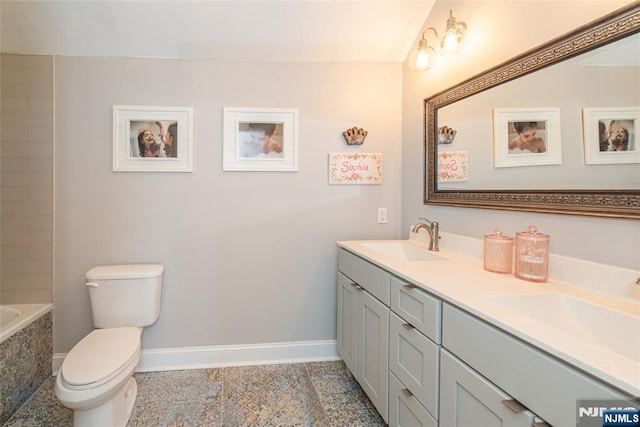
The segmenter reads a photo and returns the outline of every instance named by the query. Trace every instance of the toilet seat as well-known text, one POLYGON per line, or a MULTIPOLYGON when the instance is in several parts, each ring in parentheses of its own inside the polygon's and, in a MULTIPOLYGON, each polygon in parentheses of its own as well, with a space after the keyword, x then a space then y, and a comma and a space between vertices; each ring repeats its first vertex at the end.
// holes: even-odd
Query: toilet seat
POLYGON ((141 330, 136 327, 124 327, 120 328, 96 329, 84 338, 68 353, 61 367, 61 375, 66 387, 72 390, 79 390, 95 388, 109 381, 127 368, 134 358, 139 358, 141 330))

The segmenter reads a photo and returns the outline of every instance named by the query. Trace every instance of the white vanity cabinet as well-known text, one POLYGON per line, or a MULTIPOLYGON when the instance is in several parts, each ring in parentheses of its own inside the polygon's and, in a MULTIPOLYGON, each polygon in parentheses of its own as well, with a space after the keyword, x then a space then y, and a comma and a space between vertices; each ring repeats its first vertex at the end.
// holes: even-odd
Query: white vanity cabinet
POLYGON ((391 426, 437 426, 437 416, 439 403, 439 344, 441 340, 441 302, 424 291, 393 276, 388 272, 342 248, 339 253, 337 325, 337 350, 384 420, 391 426))
POLYGON ((578 424, 578 403, 600 401, 630 402, 638 399, 608 384, 605 377, 598 378, 596 372, 587 372, 561 354, 554 353, 552 344, 529 342, 530 332, 510 329, 508 317, 501 318, 482 302, 489 288, 486 278, 479 277, 477 284, 467 268, 456 276, 456 262, 467 263, 452 256, 449 264, 420 264, 387 260, 390 256, 380 256, 380 261, 365 248, 360 252, 359 243, 345 242, 339 252, 337 350, 385 421, 391 426, 460 427, 523 426, 574 426, 578 424))
POLYGON ((389 426, 411 425, 428 426, 437 426, 439 399, 439 376, 441 324, 441 301, 412 285, 392 276, 391 281, 391 302, 389 350, 390 389, 389 402, 389 426))
POLYGON ((361 287, 357 285, 341 273, 338 273, 337 306, 337 351, 353 375, 357 375, 358 323, 358 309, 359 299, 358 295, 361 291, 361 287))
POLYGON ((478 378, 472 381, 470 373, 465 381, 486 384, 482 392, 469 394, 488 408, 504 399, 498 395, 504 392, 553 426, 576 426, 577 402, 585 399, 626 400, 630 398, 605 384, 538 349, 454 306, 445 303, 443 307, 442 363, 443 367, 441 381, 442 402, 440 419, 443 426, 467 425, 453 423, 462 402, 451 402, 455 393, 452 388, 471 390, 459 382, 460 375, 450 372, 455 372, 454 363, 445 362, 445 349, 455 356, 459 362, 478 378), (489 395, 488 389, 499 390, 488 400, 483 397, 489 395))
POLYGON ((338 313, 337 350, 348 368, 358 381, 384 420, 388 420, 388 356, 389 322, 389 273, 358 257, 342 249, 339 254, 338 295, 338 313))

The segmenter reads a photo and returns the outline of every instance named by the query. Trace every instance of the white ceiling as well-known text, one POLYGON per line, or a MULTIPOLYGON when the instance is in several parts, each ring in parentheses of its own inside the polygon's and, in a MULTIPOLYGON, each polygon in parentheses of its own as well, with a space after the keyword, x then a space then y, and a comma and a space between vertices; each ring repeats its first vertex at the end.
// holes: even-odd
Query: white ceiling
POLYGON ((287 0, 283 1, 265 0, 181 0, 59 1, 1 0, 0 5, 1 52, 8 53, 83 56, 155 57, 166 58, 212 58, 228 60, 301 61, 367 61, 402 62, 413 45, 433 5, 436 0, 287 0))

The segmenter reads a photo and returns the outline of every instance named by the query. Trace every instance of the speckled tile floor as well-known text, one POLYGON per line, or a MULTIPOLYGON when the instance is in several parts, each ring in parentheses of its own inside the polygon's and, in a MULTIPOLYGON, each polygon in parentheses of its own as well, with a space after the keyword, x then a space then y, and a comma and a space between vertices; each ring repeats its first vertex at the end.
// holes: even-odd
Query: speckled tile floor
MULTIPOLYGON (((343 361, 310 363, 235 367, 194 370, 141 373, 134 374, 138 384, 138 394, 135 406, 128 425, 132 427, 244 426, 385 426, 384 422, 358 384, 346 370, 343 361)), ((55 380, 52 376, 3 427, 64 427, 72 425, 72 412, 58 403, 53 390, 55 380)))

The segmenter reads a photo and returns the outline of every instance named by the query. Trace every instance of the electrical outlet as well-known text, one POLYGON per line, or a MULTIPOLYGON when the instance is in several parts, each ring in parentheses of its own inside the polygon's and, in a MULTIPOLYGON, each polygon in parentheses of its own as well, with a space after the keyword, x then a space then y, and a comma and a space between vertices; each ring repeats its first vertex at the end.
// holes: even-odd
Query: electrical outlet
POLYGON ((379 224, 383 224, 387 223, 387 208, 378 208, 378 214, 377 221, 379 224))

